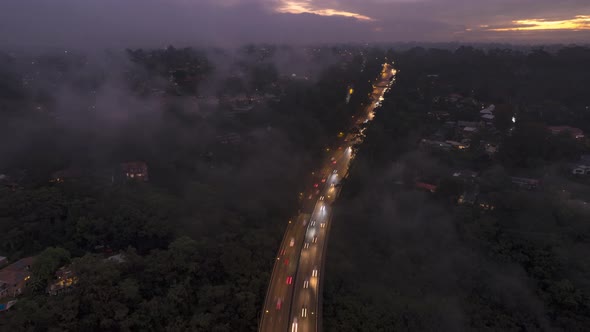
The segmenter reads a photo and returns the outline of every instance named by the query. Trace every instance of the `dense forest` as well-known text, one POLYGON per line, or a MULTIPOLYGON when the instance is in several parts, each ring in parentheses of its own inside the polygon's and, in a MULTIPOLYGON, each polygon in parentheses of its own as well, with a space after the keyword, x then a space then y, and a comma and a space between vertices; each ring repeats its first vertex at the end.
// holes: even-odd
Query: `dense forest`
POLYGON ((589 208, 590 186, 587 178, 572 175, 569 166, 590 150, 587 139, 576 139, 567 134, 552 135, 546 126, 567 125, 582 129, 586 134, 590 129, 590 99, 585 89, 589 82, 590 50, 582 47, 563 48, 553 54, 540 49, 525 53, 509 50, 484 51, 469 47, 462 47, 454 51, 418 48, 403 52, 390 52, 399 72, 396 83, 365 132, 366 138, 357 149, 357 155, 336 207, 328 251, 324 308, 324 326, 327 331, 481 331, 586 331, 590 325, 590 272, 587 255, 590 250, 589 208), (480 122, 480 131, 468 137, 466 150, 425 149, 422 139, 437 136, 456 139, 458 133, 447 129, 460 120, 480 122), (523 189, 511 183, 511 175, 539 179, 540 187, 523 189), (495 103, 494 119, 491 123, 481 124, 480 109, 495 103), (476 189, 480 196, 474 204, 461 203, 469 189, 476 189), (486 153, 485 148, 490 141, 500 148, 495 154, 486 153), (425 190, 415 181, 433 183, 425 190), (464 179, 462 173, 474 174, 464 179))
MULTIPOLYGON (((325 331, 457 330, 545 330, 584 331, 590 324, 590 287, 588 210, 580 205, 590 200, 589 180, 568 174, 569 164, 589 151, 587 141, 548 132, 546 126, 573 126, 590 133, 590 101, 585 90, 589 83, 590 50, 579 47, 526 52, 506 49, 481 50, 465 46, 454 50, 415 48, 406 51, 350 46, 305 48, 251 44, 236 50, 199 50, 188 48, 138 49, 100 54, 0 54, 0 141, 0 240, 0 255, 12 260, 35 255, 30 286, 9 311, 0 313, 0 330, 20 331, 255 331, 274 260, 287 220, 298 212, 323 150, 333 144, 339 131, 348 130, 353 116, 366 104, 372 81, 385 61, 393 61, 399 73, 395 84, 367 128, 353 128, 366 139, 354 149, 356 158, 336 205, 325 276, 324 321, 325 331), (495 121, 470 138, 470 147, 462 151, 432 151, 423 149, 421 140, 443 131, 446 121, 478 121, 482 104, 496 104, 495 121), (77 283, 59 295, 48 295, 46 289, 63 265, 75 272, 77 283), (139 160, 149 168, 149 181, 121 181, 120 164, 139 160), (479 205, 456 204, 459 196, 475 183, 495 208, 490 212, 479 205), (544 185, 537 190, 519 190, 510 184, 512 176, 541 178, 544 185), (477 180, 462 181, 451 174, 460 169, 478 172, 477 180), (436 184, 436 192, 424 192, 414 186, 417 180, 436 184), (493 157, 483 149, 489 142, 500 147, 493 157), (344 99, 351 86, 355 91, 349 103, 344 99), (460 95, 461 102, 449 100, 448 95, 460 95)), ((455 133, 448 130, 441 135, 450 141, 455 133)))
POLYGON ((15 331, 180 331, 240 331, 256 329, 275 254, 288 219, 298 211, 302 197, 298 193, 309 187, 315 161, 364 102, 371 87, 369 81, 382 65, 376 60, 364 62, 361 48, 344 57, 338 48, 317 49, 311 56, 294 49, 250 46, 231 52, 168 48, 161 50, 128 50, 125 54, 87 55, 4 55, 1 69, 2 99, 0 133, 3 142, 0 160, 0 254, 12 261, 28 256, 35 256, 30 285, 15 307, 0 316, 0 329, 15 331), (223 103, 234 95, 258 96, 265 93, 274 95, 267 103, 257 103, 249 113, 231 114, 231 105, 223 103), (50 297, 45 291, 62 265, 72 270, 78 282, 66 292, 50 297), (149 181, 123 181, 117 177, 120 163, 139 160, 149 168, 149 181), (292 64, 310 77, 304 80, 294 79, 282 69, 291 67, 283 56, 305 57, 307 62, 292 64), (223 100, 213 112, 205 112, 193 103, 204 95, 223 100), (345 97, 351 84, 360 92, 346 104, 345 97), (119 253, 122 260, 105 259, 119 253), (236 90, 227 93, 225 87, 232 85, 236 90))

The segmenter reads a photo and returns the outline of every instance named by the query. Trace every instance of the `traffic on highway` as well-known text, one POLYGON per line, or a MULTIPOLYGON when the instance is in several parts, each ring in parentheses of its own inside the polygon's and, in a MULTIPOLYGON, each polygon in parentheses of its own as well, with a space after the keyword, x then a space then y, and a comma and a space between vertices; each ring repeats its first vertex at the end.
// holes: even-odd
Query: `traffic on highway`
MULTIPOLYGON (((278 253, 271 277, 259 326, 259 331, 264 332, 288 331, 293 332, 321 331, 321 301, 323 270, 329 232, 332 222, 332 205, 339 193, 341 180, 347 174, 350 161, 354 158, 353 145, 359 143, 362 138, 350 133, 342 136, 342 145, 337 149, 326 149, 327 155, 319 172, 322 177, 320 183, 315 183, 316 194, 306 199, 315 200, 315 205, 306 211, 305 210, 294 220, 290 220, 278 253)), ((354 122, 357 126, 373 119, 375 109, 380 106, 385 94, 395 80, 396 71, 391 64, 385 63, 379 76, 373 85, 370 102, 361 116, 354 122)))

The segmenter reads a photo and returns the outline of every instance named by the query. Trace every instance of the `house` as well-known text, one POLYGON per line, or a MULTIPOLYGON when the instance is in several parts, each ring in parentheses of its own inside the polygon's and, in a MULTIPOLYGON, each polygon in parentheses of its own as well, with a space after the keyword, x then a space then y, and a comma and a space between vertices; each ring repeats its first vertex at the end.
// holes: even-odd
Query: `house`
POLYGON ((457 125, 458 127, 463 128, 470 127, 477 128, 478 124, 478 122, 468 121, 457 121, 457 125))
POLYGON ((11 177, 5 174, 0 174, 0 186, 4 186, 8 188, 13 191, 17 191, 16 190, 18 187, 18 183, 14 181, 11 177))
POLYGON ((120 164, 120 169, 123 176, 126 180, 143 181, 148 181, 149 178, 148 173, 148 168, 146 162, 137 161, 132 162, 126 162, 120 164))
POLYGON ((448 144, 458 150, 463 150, 469 148, 469 144, 461 143, 456 141, 448 140, 444 142, 448 144))
POLYGON ((463 205, 474 205, 476 201, 479 194, 479 186, 477 185, 469 185, 465 190, 462 195, 458 198, 458 204, 463 205))
POLYGON ((458 124, 456 122, 452 121, 446 121, 443 126, 444 128, 451 129, 456 128, 454 127, 458 124))
POLYGON ((55 280, 48 285, 47 289, 47 293, 51 295, 56 295, 70 289, 73 285, 77 283, 78 279, 74 272, 72 271, 70 267, 64 266, 57 270, 55 274, 55 280))
POLYGON ((455 103, 460 100, 464 98, 463 97, 462 95, 457 93, 452 93, 454 94, 451 94, 445 99, 449 102, 455 103))
POLYGON ((449 151, 452 147, 451 145, 445 142, 429 140, 427 139, 422 139, 421 144, 424 147, 428 147, 434 149, 446 151, 449 151))
POLYGON ((491 211, 495 210, 496 207, 494 201, 487 195, 483 194, 479 196, 477 200, 477 204, 480 209, 486 211, 491 211))
POLYGON ((447 119, 450 115, 450 113, 445 111, 435 111, 431 112, 427 112, 429 113, 427 115, 438 120, 443 120, 447 119))
POLYGON ((453 177, 460 178, 466 180, 472 180, 476 178, 477 178, 478 174, 477 172, 469 170, 460 170, 453 173, 453 177))
POLYGON ((52 173, 50 181, 52 183, 62 183, 66 181, 74 181, 83 177, 83 176, 87 173, 82 170, 78 168, 67 168, 69 169, 65 169, 57 171, 53 173, 52 173))
POLYGON ((480 113, 480 114, 484 115, 482 114, 491 114, 493 113, 495 109, 495 105, 491 104, 493 105, 488 106, 488 107, 481 110, 480 113))
POLYGON ((472 134, 478 131, 477 127, 476 127, 466 126, 468 127, 464 127, 463 130, 464 134, 472 134))
POLYGON ((118 253, 120 254, 112 255, 110 256, 105 259, 107 261, 118 263, 122 263, 126 262, 126 259, 124 254, 122 253, 118 253))
POLYGON ((581 129, 573 127, 567 126, 550 126, 546 128, 554 135, 557 135, 565 132, 569 132, 572 138, 579 139, 585 138, 584 137, 584 133, 581 129))
POLYGON ((495 117, 494 115, 490 114, 485 114, 480 117, 485 121, 490 122, 488 121, 493 121, 495 117))
POLYGON ((419 189, 431 192, 432 193, 436 192, 437 186, 435 185, 423 182, 416 182, 415 185, 416 188, 419 189))
POLYGON ((9 296, 11 297, 15 297, 21 294, 27 286, 31 276, 30 270, 34 261, 34 257, 26 257, 15 262, 7 266, 0 270, 0 298, 9 296))
POLYGON ((223 135, 219 135, 216 137, 218 142, 222 144, 237 144, 241 142, 241 137, 239 134, 235 133, 230 133, 223 135))
POLYGON ((197 98, 197 102, 201 107, 216 108, 219 106, 220 102, 219 98, 218 98, 214 96, 209 96, 203 97, 201 96, 197 98))
POLYGON ((537 179, 524 178, 520 177, 511 177, 511 182, 518 187, 524 189, 530 190, 537 189, 540 185, 541 181, 537 179))
POLYGON ((486 153, 490 156, 491 156, 498 152, 498 147, 496 144, 488 143, 483 142, 483 146, 485 150, 486 153))
POLYGON ((5 303, 0 303, 0 312, 8 310, 15 304, 16 304, 17 300, 12 300, 5 303))
POLYGON ((579 164, 572 167, 572 174, 577 175, 590 175, 590 165, 583 165, 579 164))

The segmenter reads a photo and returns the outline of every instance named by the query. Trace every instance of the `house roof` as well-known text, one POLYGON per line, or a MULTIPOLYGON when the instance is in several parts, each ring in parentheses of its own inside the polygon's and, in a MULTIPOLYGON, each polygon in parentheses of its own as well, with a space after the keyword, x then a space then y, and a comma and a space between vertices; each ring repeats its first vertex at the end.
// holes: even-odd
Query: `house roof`
POLYGON ((527 178, 517 177, 511 177, 511 180, 514 182, 521 183, 532 184, 536 185, 540 184, 540 180, 536 179, 527 178))
POLYGON ((584 135, 584 133, 581 129, 573 127, 567 126, 548 126, 547 129, 552 132, 550 133, 557 134, 567 131, 571 132, 572 136, 576 137, 576 138, 585 136, 584 135))
POLYGON ((478 173, 474 171, 470 170, 460 170, 453 173, 453 177, 470 177, 474 178, 478 176, 478 173))
POLYGON ((420 189, 424 189, 433 192, 435 192, 437 188, 437 186, 430 184, 422 182, 417 182, 415 185, 416 187, 420 189))
POLYGON ((125 171, 145 170, 147 170, 147 165, 145 162, 137 161, 132 161, 134 162, 129 162, 121 163, 121 168, 125 171))
POLYGON ((53 173, 52 174, 52 178, 77 178, 82 177, 85 173, 84 171, 78 168, 67 168, 69 169, 65 169, 57 171, 53 173))
POLYGON ((23 280, 30 275, 30 267, 34 261, 34 257, 28 257, 21 259, 14 263, 9 265, 1 270, 0 271, 0 281, 10 285, 13 285, 23 280))

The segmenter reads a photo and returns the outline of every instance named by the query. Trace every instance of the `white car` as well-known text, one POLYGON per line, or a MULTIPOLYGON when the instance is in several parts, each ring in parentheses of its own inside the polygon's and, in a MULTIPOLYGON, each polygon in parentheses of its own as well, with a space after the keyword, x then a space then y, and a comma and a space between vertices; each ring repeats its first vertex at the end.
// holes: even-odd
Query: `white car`
POLYGON ((310 222, 310 226, 315 226, 316 222, 317 221, 313 220, 310 222))
POLYGON ((337 174, 338 172, 335 168, 333 171, 333 174, 337 174))
POLYGON ((298 323, 297 318, 294 318, 292 325, 291 332, 297 332, 298 330, 298 323))
POLYGON ((309 242, 305 242, 304 245, 304 249, 308 249, 310 245, 310 243, 309 242))
POLYGON ((319 199, 322 201, 324 200, 324 196, 322 194, 322 197, 321 195, 319 199))
POLYGON ((302 308, 301 313, 301 317, 306 318, 307 316, 307 310, 308 312, 307 306, 304 305, 302 308))
POLYGON ((295 243, 295 240, 293 236, 290 241, 290 247, 293 247, 295 243))
POLYGON ((325 228, 326 224, 325 222, 322 222, 320 225, 321 228, 325 228))
POLYGON ((309 288, 309 280, 305 280, 303 286, 304 290, 305 289, 309 288))
POLYGON ((313 243, 317 243, 317 236, 316 234, 313 238, 313 243))

